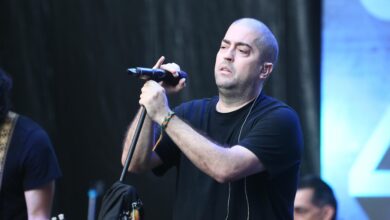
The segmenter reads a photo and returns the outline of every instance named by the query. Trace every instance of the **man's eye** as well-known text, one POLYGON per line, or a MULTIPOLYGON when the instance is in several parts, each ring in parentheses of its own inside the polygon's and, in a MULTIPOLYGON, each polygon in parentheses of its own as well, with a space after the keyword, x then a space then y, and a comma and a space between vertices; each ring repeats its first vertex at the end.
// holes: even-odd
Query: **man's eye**
POLYGON ((245 54, 249 54, 249 51, 247 50, 240 49, 239 52, 245 54))
POLYGON ((294 208, 294 212, 297 214, 304 214, 308 212, 308 210, 304 208, 299 207, 295 207, 297 208, 294 208))

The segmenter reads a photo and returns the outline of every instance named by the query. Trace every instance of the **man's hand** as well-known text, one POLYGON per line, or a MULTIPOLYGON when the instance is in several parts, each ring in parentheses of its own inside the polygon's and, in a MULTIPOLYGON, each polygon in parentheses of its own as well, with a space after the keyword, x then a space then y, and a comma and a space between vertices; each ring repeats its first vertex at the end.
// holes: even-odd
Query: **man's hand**
MULTIPOLYGON (((145 107, 148 115, 152 120, 159 124, 163 122, 165 116, 171 111, 169 107, 167 98, 166 93, 175 93, 179 91, 185 87, 185 78, 182 78, 176 86, 172 86, 167 84, 163 82, 158 83, 152 80, 147 81, 142 88, 140 97, 139 104, 145 107)), ((180 71, 180 67, 174 63, 163 64, 165 57, 161 56, 153 68, 160 68, 171 72, 174 77, 178 77, 178 72, 180 71)))
POLYGON ((165 89, 158 83, 152 80, 148 80, 144 85, 141 90, 141 93, 139 103, 140 105, 145 107, 146 110, 149 117, 154 121, 160 125, 163 121, 165 116, 171 111, 168 105, 168 101, 165 93, 165 89))
MULTIPOLYGON (((157 62, 153 67, 154 68, 160 68, 168 71, 171 72, 174 77, 178 77, 179 76, 178 72, 180 71, 180 66, 175 63, 171 63, 163 64, 165 57, 163 56, 161 56, 157 62)), ((163 82, 160 82, 160 83, 166 91, 168 95, 169 94, 176 93, 183 89, 186 85, 185 80, 186 80, 184 77, 182 80, 181 78, 179 82, 176 86, 172 86, 167 84, 163 82)))

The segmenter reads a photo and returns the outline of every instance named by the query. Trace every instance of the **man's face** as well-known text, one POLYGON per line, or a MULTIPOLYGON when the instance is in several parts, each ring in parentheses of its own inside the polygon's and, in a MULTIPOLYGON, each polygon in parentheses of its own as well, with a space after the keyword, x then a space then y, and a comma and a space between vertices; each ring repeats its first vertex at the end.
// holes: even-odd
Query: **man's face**
POLYGON ((325 209, 316 206, 312 203, 312 199, 314 191, 313 189, 309 188, 301 188, 303 189, 298 189, 295 197, 294 206, 294 219, 297 220, 321 220, 330 219, 328 214, 327 214, 325 209))
POLYGON ((241 24, 232 24, 226 33, 216 57, 215 70, 215 77, 216 83, 219 89, 234 89, 238 91, 242 91, 247 89, 252 86, 257 85, 260 79, 259 77, 262 66, 259 60, 260 56, 260 52, 256 40, 260 37, 260 33, 249 26, 241 24))

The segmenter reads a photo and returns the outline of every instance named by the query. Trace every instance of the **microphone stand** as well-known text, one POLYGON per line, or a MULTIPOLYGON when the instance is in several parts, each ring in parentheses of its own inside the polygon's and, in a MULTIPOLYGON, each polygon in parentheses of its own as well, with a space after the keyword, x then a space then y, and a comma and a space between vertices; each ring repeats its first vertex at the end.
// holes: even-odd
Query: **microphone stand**
MULTIPOLYGON (((158 82, 163 81, 171 85, 176 85, 182 77, 183 78, 187 78, 187 73, 183 71, 178 71, 179 77, 173 77, 172 74, 165 74, 166 72, 165 70, 157 69, 153 69, 143 68, 137 67, 139 68, 131 68, 127 71, 133 75, 136 74, 136 76, 142 75, 142 72, 149 72, 149 74, 144 74, 148 76, 148 79, 154 80, 158 82), (153 74, 151 76, 150 73, 151 73, 153 74)), ((138 140, 142 126, 144 122, 146 115, 146 110, 142 105, 141 107, 141 111, 139 120, 133 137, 125 163, 119 181, 123 182, 135 150, 136 144, 138 140)))
POLYGON ((146 110, 142 105, 141 107, 141 111, 137 126, 131 143, 130 146, 128 154, 119 180, 121 182, 123 182, 126 174, 128 170, 131 160, 133 156, 138 139, 146 116, 146 110))

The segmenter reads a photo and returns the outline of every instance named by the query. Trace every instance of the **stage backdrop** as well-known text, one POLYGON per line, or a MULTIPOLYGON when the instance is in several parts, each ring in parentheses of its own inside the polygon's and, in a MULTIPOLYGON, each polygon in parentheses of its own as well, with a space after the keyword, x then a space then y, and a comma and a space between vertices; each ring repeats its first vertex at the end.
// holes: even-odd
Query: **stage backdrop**
POLYGON ((340 219, 347 219, 362 220, 371 219, 375 220, 390 219, 390 151, 390 76, 389 72, 390 50, 390 1, 382 0, 324 0, 323 35, 322 77, 321 140, 321 165, 322 175, 334 188, 338 198, 340 210, 339 215, 340 219))
MULTIPOLYGON (((275 71, 266 86, 266 92, 286 102, 297 110, 302 122, 306 144, 302 173, 319 173, 319 102, 321 11, 320 2, 308 0, 241 0, 199 0, 193 1, 171 0, 143 0, 139 1, 119 0, 67 0, 63 1, 45 0, 0 0, 0 64, 14 79, 13 101, 15 110, 32 118, 47 130, 54 144, 64 175, 58 182, 53 214, 64 213, 67 219, 86 219, 88 202, 87 191, 92 187, 106 188, 119 178, 121 169, 120 158, 123 138, 128 125, 138 109, 138 99, 142 82, 125 74, 127 68, 137 66, 151 67, 161 55, 165 55, 168 62, 177 62, 189 75, 188 86, 181 94, 169 99, 172 106, 190 99, 215 95, 217 91, 214 84, 213 73, 215 56, 225 32, 231 22, 240 17, 254 17, 260 19, 270 26, 280 43, 280 59, 275 71)), ((145 204, 146 220, 170 219, 175 180, 173 169, 166 178, 158 178, 149 173, 142 175, 128 175, 127 182, 136 186, 145 204)))

